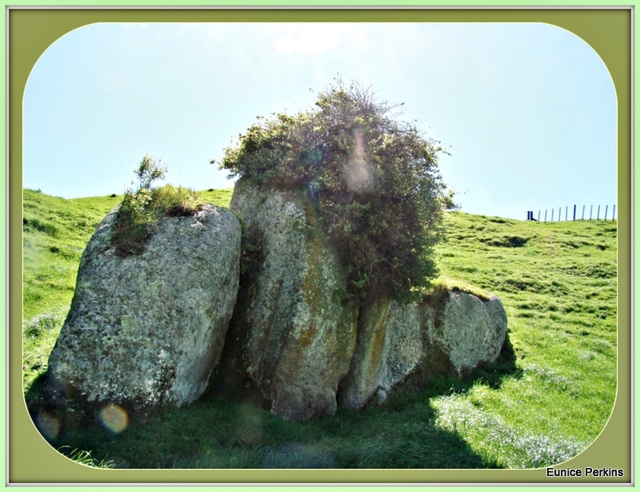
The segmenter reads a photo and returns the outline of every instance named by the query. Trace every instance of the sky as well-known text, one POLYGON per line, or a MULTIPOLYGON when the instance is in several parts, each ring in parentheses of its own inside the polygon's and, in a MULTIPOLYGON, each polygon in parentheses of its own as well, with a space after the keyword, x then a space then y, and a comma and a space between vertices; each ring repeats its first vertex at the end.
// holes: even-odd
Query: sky
POLYGON ((455 199, 463 212, 525 220, 529 209, 535 214, 567 207, 614 206, 617 195, 616 95, 608 70, 595 51, 579 37, 558 27, 540 23, 402 23, 286 23, 216 23, 116 24, 102 23, 79 28, 58 39, 40 57, 29 76, 23 100, 23 187, 66 198, 120 194, 133 184, 135 168, 146 154, 162 161, 168 168, 167 182, 197 190, 233 187, 225 171, 210 163, 261 117, 283 112, 293 114, 312 107, 318 93, 326 89, 336 77, 371 87, 380 100, 404 105, 401 118, 414 121, 425 137, 440 141, 449 153, 440 155, 439 168, 446 186, 455 192, 455 199))

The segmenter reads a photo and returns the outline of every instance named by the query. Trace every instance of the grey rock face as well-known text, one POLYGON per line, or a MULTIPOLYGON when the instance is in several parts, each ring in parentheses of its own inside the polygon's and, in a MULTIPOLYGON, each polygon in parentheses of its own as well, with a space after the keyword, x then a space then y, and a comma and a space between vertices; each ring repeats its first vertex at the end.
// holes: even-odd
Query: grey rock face
POLYGON ((342 406, 360 408, 368 404, 382 404, 391 390, 413 390, 426 387, 431 377, 437 374, 450 374, 460 377, 465 376, 480 364, 494 362, 498 357, 506 337, 507 319, 503 306, 496 296, 485 302, 472 294, 453 291, 446 293, 445 300, 427 299, 417 304, 400 304, 395 301, 384 300, 361 309, 358 321, 358 333, 357 344, 350 371, 340 386, 339 401, 342 406))
POLYGON ((454 291, 449 293, 435 324, 433 329, 426 332, 429 343, 447 356, 455 374, 460 377, 467 374, 481 363, 488 362, 494 362, 498 357, 506 337, 507 327, 507 316, 501 302, 496 296, 485 302, 472 294, 454 291))
POLYGON ((205 390, 212 372, 219 360, 229 322, 237 298, 241 229, 238 221, 230 212, 208 205, 193 216, 161 219, 143 254, 123 258, 116 255, 110 240, 116 209, 110 212, 100 224, 87 246, 80 263, 75 294, 70 311, 49 360, 48 381, 53 393, 53 404, 67 404, 72 399, 97 408, 105 404, 116 404, 133 411, 183 405, 192 402, 205 390))
POLYGON ((353 408, 360 408, 369 402, 377 404, 383 403, 388 392, 408 375, 420 360, 423 354, 420 319, 417 306, 410 304, 401 305, 395 301, 383 300, 360 309, 358 321, 358 335, 356 348, 349 373, 340 386, 339 401, 342 406, 353 408))
POLYGON ((467 376, 482 363, 492 363, 497 360, 505 343, 507 332, 507 316, 500 300, 496 297, 484 300, 472 294, 453 290, 434 296, 428 297, 418 304, 423 352, 420 360, 413 370, 400 385, 402 391, 411 391, 426 387, 433 376, 440 374, 452 375, 461 378, 467 376))
POLYGON ((317 219, 308 201, 294 192, 265 191, 246 185, 240 179, 235 188, 230 209, 242 216, 246 224, 246 235, 252 242, 249 274, 243 279, 236 312, 230 331, 221 370, 222 385, 232 390, 242 384, 256 388, 262 398, 275 414, 292 421, 304 420, 319 415, 333 414, 336 409, 336 394, 339 382, 347 372, 355 346, 357 312, 354 306, 340 302, 338 294, 345 281, 336 256, 316 226, 317 219))

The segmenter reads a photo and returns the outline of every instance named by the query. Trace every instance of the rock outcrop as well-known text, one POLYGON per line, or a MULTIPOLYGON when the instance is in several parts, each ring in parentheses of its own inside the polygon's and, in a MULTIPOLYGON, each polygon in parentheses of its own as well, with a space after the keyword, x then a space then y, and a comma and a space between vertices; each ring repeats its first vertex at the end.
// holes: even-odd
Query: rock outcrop
POLYGON ((497 297, 486 302, 468 293, 442 291, 414 304, 402 304, 392 299, 380 299, 361 308, 341 297, 346 290, 345 277, 331 245, 319 229, 312 201, 303 192, 267 190, 252 186, 241 180, 236 185, 230 208, 245 221, 245 274, 242 279, 236 311, 232 320, 216 384, 216 392, 259 403, 285 419, 297 421, 334 413, 338 405, 353 408, 383 403, 388 393, 400 388, 408 378, 413 389, 424 387, 433 375, 443 373, 463 377, 479 364, 496 360, 506 336, 506 315, 497 297))
POLYGON ((296 422, 334 413, 338 406, 354 408, 383 403, 390 392, 423 389, 435 374, 464 377, 480 364, 496 361, 505 341, 508 318, 498 298, 483 299, 468 293, 440 288, 417 303, 402 304, 392 299, 378 299, 362 307, 346 298, 346 276, 335 250, 322 231, 312 196, 303 191, 279 191, 260 188, 240 179, 235 186, 230 212, 208 205, 192 216, 162 219, 141 255, 118 257, 110 240, 116 211, 110 212, 96 230, 82 257, 72 306, 50 358, 44 387, 31 409, 43 430, 82 412, 117 422, 134 413, 155 411, 170 406, 178 407, 196 400, 209 386, 216 394, 260 404, 285 419, 296 422))
POLYGON ((250 393, 276 414, 288 420, 298 421, 335 412, 338 385, 347 373, 356 342, 357 311, 355 305, 340 301, 339 292, 344 289, 345 279, 336 255, 318 229, 313 209, 302 193, 260 190, 240 180, 236 185, 230 209, 243 217, 247 242, 244 249, 250 252, 246 265, 246 274, 242 279, 237 308, 230 329, 217 389, 225 394, 241 391, 245 397, 250 393))
POLYGON ((51 355, 44 388, 39 402, 50 412, 73 413, 75 407, 96 412, 115 405, 129 414, 173 406, 179 407, 198 398, 206 388, 210 377, 219 360, 238 290, 241 229, 239 222, 229 211, 208 205, 191 216, 164 218, 158 223, 142 254, 125 257, 117 256, 110 239, 117 208, 110 212, 100 224, 87 246, 80 263, 76 289, 70 311, 51 355))

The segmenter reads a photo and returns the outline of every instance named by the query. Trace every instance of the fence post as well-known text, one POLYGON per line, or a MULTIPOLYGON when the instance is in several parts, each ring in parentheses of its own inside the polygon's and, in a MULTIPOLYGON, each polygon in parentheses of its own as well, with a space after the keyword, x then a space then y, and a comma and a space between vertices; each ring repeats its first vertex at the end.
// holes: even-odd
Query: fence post
POLYGON ((545 209, 544 223, 545 222, 547 221, 547 209, 545 209))
POLYGON ((576 206, 574 203, 573 214, 573 221, 577 220, 576 219, 576 206))
POLYGON ((609 205, 606 205, 605 210, 604 220, 606 221, 607 220, 608 206, 609 205))
POLYGON ((555 209, 553 207, 552 209, 551 218, 551 222, 553 222, 554 218, 554 213, 555 209))
POLYGON ((540 211, 539 209, 537 217, 537 221, 540 221, 540 211))
POLYGON ((592 220, 593 204, 592 206, 591 204, 590 209, 590 216, 589 220, 592 220))
POLYGON ((612 221, 615 221, 615 214, 616 206, 614 203, 613 208, 612 217, 612 221))
POLYGON ((584 219, 585 207, 587 206, 583 205, 582 218, 583 221, 584 219))
POLYGON ((566 206, 565 209, 565 221, 568 221, 568 206, 566 206))
POLYGON ((600 209, 600 205, 598 205, 597 218, 598 221, 599 219, 600 209))

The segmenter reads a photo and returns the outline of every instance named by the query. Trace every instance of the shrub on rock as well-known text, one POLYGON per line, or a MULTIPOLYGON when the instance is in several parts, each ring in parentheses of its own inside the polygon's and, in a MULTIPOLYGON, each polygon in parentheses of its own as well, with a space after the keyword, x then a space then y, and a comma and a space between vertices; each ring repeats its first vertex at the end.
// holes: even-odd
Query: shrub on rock
POLYGON ((427 285, 437 272, 432 249, 440 238, 444 206, 449 202, 438 171, 437 156, 444 150, 436 141, 425 139, 414 125, 392 118, 393 106, 375 101, 372 91, 339 83, 319 95, 315 108, 292 116, 280 114, 269 120, 262 120, 248 129, 240 138, 236 146, 228 148, 219 165, 235 176, 240 176, 257 186, 282 190, 305 190, 317 208, 321 228, 336 248, 347 277, 347 292, 363 301, 384 296, 406 300, 427 285))
POLYGON ((166 168, 161 162, 146 155, 141 161, 135 172, 140 185, 136 191, 128 189, 125 193, 114 220, 111 239, 116 251, 119 256, 124 256, 141 253, 144 249, 148 238, 152 235, 159 220, 167 216, 186 216, 194 214, 204 206, 204 202, 191 190, 169 185, 158 188, 151 188, 155 181, 164 179, 166 172, 166 168))

